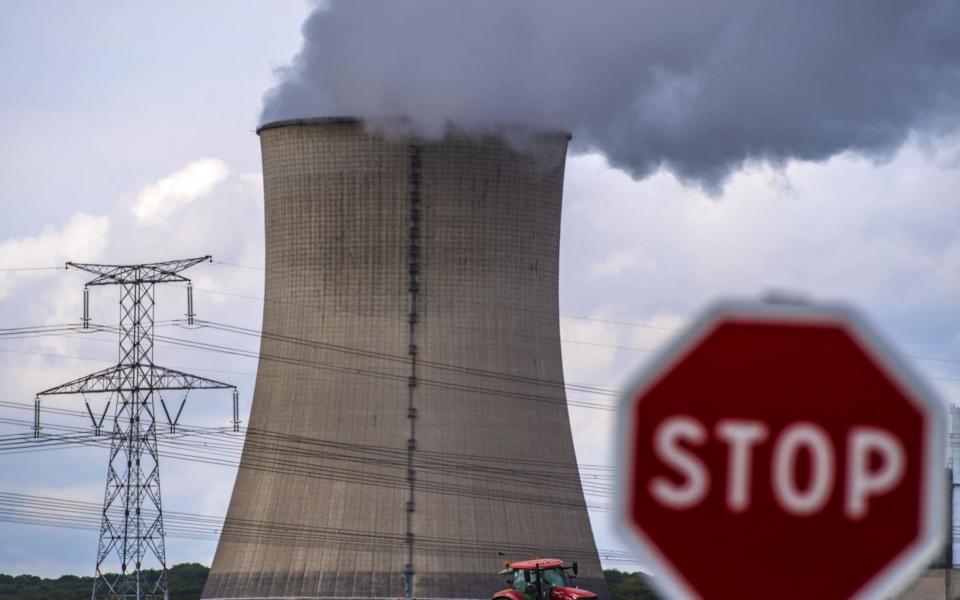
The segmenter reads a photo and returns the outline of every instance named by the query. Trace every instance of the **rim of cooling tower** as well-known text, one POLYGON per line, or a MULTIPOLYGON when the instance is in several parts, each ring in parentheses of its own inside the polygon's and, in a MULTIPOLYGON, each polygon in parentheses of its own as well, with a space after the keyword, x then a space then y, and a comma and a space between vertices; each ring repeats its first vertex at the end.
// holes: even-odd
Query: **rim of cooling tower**
MULTIPOLYGON (((353 124, 360 123, 364 120, 358 117, 344 116, 329 116, 325 117, 316 117, 308 118, 286 119, 267 122, 258 126, 255 131, 257 135, 266 130, 290 126, 324 124, 353 124)), ((549 136, 553 135, 564 136, 569 141, 573 137, 571 133, 557 129, 538 130, 538 134, 549 136)))
POLYGON ((301 118, 272 121, 259 125, 255 131, 258 135, 264 130, 290 126, 302 125, 319 124, 346 123, 360 123, 361 119, 356 117, 342 116, 329 116, 325 117, 301 118))

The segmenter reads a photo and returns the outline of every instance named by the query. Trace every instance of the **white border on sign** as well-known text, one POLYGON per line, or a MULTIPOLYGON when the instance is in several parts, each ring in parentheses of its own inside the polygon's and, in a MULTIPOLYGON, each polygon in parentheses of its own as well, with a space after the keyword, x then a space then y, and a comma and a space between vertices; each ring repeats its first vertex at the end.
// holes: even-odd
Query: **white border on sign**
POLYGON ((646 368, 640 370, 625 387, 619 403, 616 445, 616 517, 621 535, 645 562, 656 570, 655 584, 671 598, 701 598, 679 571, 673 567, 653 541, 631 523, 629 502, 630 494, 625 485, 632 470, 632 452, 627 449, 627 438, 637 405, 632 399, 659 382, 667 372, 693 349, 721 322, 731 319, 760 320, 777 323, 802 323, 831 325, 843 327, 911 402, 927 417, 922 484, 925 495, 921 502, 923 508, 918 539, 893 559, 852 597, 858 600, 876 600, 893 595, 910 585, 917 574, 928 565, 942 548, 945 524, 944 452, 946 413, 942 401, 913 371, 855 309, 842 304, 791 304, 771 302, 727 300, 715 303, 702 312, 693 323, 671 341, 646 368))

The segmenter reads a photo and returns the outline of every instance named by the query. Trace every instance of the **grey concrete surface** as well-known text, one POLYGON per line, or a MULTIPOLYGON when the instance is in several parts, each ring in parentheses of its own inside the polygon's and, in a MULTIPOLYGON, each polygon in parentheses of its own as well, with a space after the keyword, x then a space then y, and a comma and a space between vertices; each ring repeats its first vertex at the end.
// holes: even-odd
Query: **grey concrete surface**
POLYGON ((960 596, 960 570, 950 569, 949 574, 943 569, 930 569, 917 578, 910 587, 897 597, 900 600, 957 600, 960 596))
POLYGON ((559 338, 558 267, 562 187, 567 135, 543 135, 520 151, 498 139, 471 140, 453 135, 441 141, 422 141, 369 134, 358 121, 335 119, 281 124, 261 129, 266 217, 266 280, 261 357, 247 439, 227 518, 203 598, 402 598, 410 563, 415 598, 487 598, 505 584, 496 573, 505 561, 550 556, 580 562, 581 585, 608 598, 579 480, 566 405, 559 338))

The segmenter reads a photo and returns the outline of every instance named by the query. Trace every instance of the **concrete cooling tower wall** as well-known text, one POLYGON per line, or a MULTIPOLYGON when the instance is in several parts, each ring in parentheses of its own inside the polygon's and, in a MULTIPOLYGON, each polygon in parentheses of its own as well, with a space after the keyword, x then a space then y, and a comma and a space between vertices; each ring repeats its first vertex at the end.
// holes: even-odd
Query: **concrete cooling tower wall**
POLYGON ((497 572, 506 560, 553 557, 580 562, 580 586, 607 595, 579 479, 564 393, 558 315, 558 264, 562 187, 567 135, 544 135, 522 152, 495 138, 479 140, 450 136, 438 142, 401 139, 369 133, 358 120, 322 119, 269 124, 260 129, 263 157, 266 228, 266 281, 261 359, 245 446, 226 522, 203 598, 461 598, 487 598, 506 585, 497 572))

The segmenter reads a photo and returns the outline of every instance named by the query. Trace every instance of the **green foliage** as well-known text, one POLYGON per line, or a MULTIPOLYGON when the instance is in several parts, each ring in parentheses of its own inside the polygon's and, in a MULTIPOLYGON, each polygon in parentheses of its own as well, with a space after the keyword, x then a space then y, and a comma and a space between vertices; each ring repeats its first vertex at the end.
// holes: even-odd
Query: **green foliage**
MULTIPOLYGON (((89 600, 93 582, 92 577, 81 577, 68 575, 55 579, 44 579, 29 575, 10 576, 0 574, 0 600, 89 600)), ((202 565, 194 563, 186 563, 172 567, 168 572, 170 600, 199 600, 209 569, 202 565)))
POLYGON ((172 567, 168 573, 170 596, 170 600, 199 600, 202 591, 209 572, 209 568, 197 563, 185 563, 172 567))
POLYGON ((647 575, 640 572, 629 573, 616 570, 605 570, 604 574, 612 600, 660 600, 660 596, 655 591, 647 575))
MULTIPOLYGON (((12 576, 0 574, 0 600, 89 600, 92 587, 92 578, 67 575, 56 579, 44 579, 29 575, 12 576)), ((653 589, 648 576, 640 572, 630 573, 607 569, 604 574, 613 600, 659 600, 660 598, 653 589)), ((209 571, 207 567, 194 563, 185 563, 173 567, 168 571, 171 600, 198 600, 209 571)))

